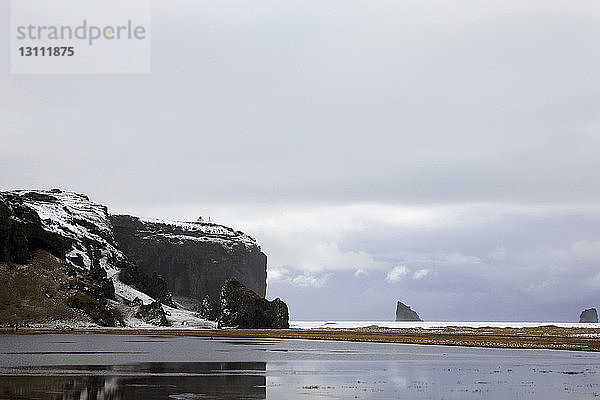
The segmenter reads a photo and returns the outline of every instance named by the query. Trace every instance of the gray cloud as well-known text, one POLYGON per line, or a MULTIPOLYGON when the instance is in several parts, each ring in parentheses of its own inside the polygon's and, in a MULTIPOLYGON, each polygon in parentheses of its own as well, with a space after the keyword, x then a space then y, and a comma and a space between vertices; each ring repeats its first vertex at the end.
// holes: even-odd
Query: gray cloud
POLYGON ((288 210, 282 218, 273 209, 269 212, 245 212, 228 216, 256 234, 260 241, 270 252, 270 272, 275 276, 269 283, 269 294, 286 297, 298 318, 335 319, 339 313, 354 319, 389 318, 396 300, 411 303, 425 318, 439 320, 457 320, 516 319, 573 321, 582 308, 597 304, 600 285, 600 265, 597 260, 600 255, 600 208, 526 207, 503 206, 498 204, 435 208, 397 208, 384 205, 329 207, 320 210, 310 209, 295 215, 288 210), (316 251, 323 248, 321 243, 334 243, 335 252, 321 252, 317 258, 312 258, 316 251), (369 304, 356 304, 363 296, 369 293, 369 304), (325 308, 319 305, 330 297, 325 308), (255 220, 248 220, 247 215, 255 215, 255 220), (306 284, 308 276, 315 284, 306 284), (384 210, 380 214, 371 210, 384 210))

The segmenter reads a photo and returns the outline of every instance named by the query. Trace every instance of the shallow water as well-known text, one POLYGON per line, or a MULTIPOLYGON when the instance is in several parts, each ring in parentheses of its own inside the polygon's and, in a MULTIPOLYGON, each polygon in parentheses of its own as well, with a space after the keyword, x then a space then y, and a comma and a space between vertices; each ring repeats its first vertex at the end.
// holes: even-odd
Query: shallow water
POLYGON ((544 350, 518 350, 296 340, 229 339, 184 337, 75 334, 71 335, 0 335, 0 399, 220 399, 231 398, 262 399, 352 398, 369 399, 407 398, 420 399, 585 399, 600 396, 600 354, 544 350))

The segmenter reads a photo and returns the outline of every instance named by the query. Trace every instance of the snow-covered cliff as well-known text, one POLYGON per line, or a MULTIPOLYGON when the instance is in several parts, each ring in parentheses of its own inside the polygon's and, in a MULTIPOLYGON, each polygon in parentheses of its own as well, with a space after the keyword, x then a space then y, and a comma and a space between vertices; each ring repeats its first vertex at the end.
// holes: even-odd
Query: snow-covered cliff
MULTIPOLYGON (((55 189, 48 191, 16 191, 0 192, 0 275, 3 285, 0 289, 0 325, 59 325, 148 326, 156 323, 208 327, 215 325, 199 318, 191 312, 161 305, 155 301, 157 297, 143 291, 151 286, 140 279, 125 283, 120 278, 124 271, 135 271, 136 267, 121 250, 116 242, 106 206, 92 202, 84 195, 55 189), (160 318, 164 311, 166 319, 160 318)), ((153 287, 161 286, 155 282, 153 287)), ((135 274, 139 278, 144 274, 135 274)), ((160 282, 160 276, 154 280, 160 282)))

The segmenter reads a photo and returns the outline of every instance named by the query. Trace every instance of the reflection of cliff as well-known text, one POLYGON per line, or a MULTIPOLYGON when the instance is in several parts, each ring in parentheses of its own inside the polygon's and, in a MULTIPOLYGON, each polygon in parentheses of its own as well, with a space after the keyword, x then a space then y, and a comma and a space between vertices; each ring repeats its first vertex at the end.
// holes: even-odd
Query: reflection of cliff
POLYGON ((169 288, 175 295, 191 297, 201 300, 207 294, 214 299, 219 298, 221 288, 227 279, 235 277, 246 286, 264 298, 266 291, 266 268, 267 258, 253 238, 231 228, 217 224, 201 222, 164 222, 156 220, 148 220, 125 215, 111 216, 115 238, 126 255, 136 263, 139 268, 150 275, 155 272, 163 276, 169 288))
POLYGON ((89 371, 95 375, 41 376, 2 376, 0 380, 0 393, 7 398, 24 399, 33 398, 73 400, 86 399, 106 399, 117 400, 140 399, 146 400, 176 398, 231 398, 262 399, 266 398, 266 364, 262 362, 207 362, 205 363, 154 363, 108 366, 64 366, 65 370, 82 372, 89 371))

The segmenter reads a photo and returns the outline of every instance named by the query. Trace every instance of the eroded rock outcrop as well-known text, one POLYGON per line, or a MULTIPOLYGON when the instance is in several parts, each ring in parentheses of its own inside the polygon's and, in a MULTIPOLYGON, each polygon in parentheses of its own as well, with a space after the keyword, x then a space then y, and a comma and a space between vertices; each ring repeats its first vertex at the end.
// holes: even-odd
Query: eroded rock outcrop
POLYGON ((143 304, 139 305, 138 309, 135 315, 135 317, 140 319, 147 323, 154 325, 161 326, 169 326, 169 324, 163 307, 160 302, 156 301, 146 305, 143 304))
POLYGON ((232 327, 244 329, 265 328, 284 329, 289 328, 289 314, 287 305, 278 298, 272 301, 268 301, 240 283, 236 278, 231 278, 222 287, 220 298, 220 315, 218 321, 220 327, 232 327))
POLYGON ((44 223, 36 210, 43 208, 45 204, 60 206, 58 198, 54 196, 62 192, 53 191, 46 193, 22 191, 0 193, 0 261, 11 262, 19 264, 25 264, 31 259, 32 253, 36 250, 45 250, 57 257, 62 259, 73 246, 73 239, 51 229, 44 228, 51 228, 50 223, 44 223))
POLYGON ((396 310, 396 321, 422 321, 418 314, 408 306, 398 300, 396 310))
POLYGON ((115 237, 124 253, 135 263, 140 270, 151 276, 156 273, 165 278, 169 291, 176 295, 202 300, 207 294, 213 299, 219 299, 222 285, 230 277, 235 276, 246 286, 261 296, 266 295, 266 256, 253 238, 231 228, 213 223, 199 222, 166 222, 123 215, 113 215, 111 219, 115 237))
POLYGON ((164 304, 172 307, 176 307, 172 294, 167 286, 166 280, 160 275, 155 272, 150 276, 146 273, 138 268, 136 264, 132 263, 128 263, 125 267, 122 268, 119 274, 119 279, 124 283, 132 286, 145 293, 164 304))
POLYGON ((580 316, 579 322, 582 323, 598 323, 598 314, 596 309, 595 308, 591 308, 583 311, 580 316))
POLYGON ((199 313, 202 318, 212 321, 218 321, 221 313, 220 303, 216 302, 207 294, 202 301, 200 311, 199 313))

